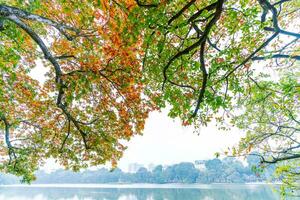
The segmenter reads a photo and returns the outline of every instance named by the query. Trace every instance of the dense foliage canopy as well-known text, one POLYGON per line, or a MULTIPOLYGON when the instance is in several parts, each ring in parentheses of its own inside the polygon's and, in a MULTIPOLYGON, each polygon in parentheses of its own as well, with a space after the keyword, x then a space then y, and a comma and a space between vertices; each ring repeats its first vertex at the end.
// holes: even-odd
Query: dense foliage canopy
POLYGON ((1 142, 1 169, 24 176, 25 180, 32 180, 33 172, 46 158, 53 157, 66 167, 75 170, 92 165, 98 165, 110 160, 114 166, 125 148, 122 144, 122 140, 129 140, 133 134, 141 134, 149 111, 160 109, 170 105, 169 117, 180 117, 185 125, 203 126, 212 120, 217 122, 222 129, 235 125, 248 132, 238 147, 230 149, 229 153, 236 156, 248 154, 256 149, 263 165, 270 163, 282 163, 277 172, 285 177, 284 182, 289 184, 299 179, 299 133, 300 126, 299 111, 300 88, 299 83, 299 19, 300 2, 296 0, 188 0, 155 0, 151 1, 133 0, 80 0, 67 1, 63 0, 47 1, 32 0, 26 1, 6 0, 0 2, 1 55, 0 68, 1 72, 0 87, 0 128, 5 131, 1 136, 5 142, 1 142), (43 66, 48 70, 42 83, 33 79, 30 72, 43 66))

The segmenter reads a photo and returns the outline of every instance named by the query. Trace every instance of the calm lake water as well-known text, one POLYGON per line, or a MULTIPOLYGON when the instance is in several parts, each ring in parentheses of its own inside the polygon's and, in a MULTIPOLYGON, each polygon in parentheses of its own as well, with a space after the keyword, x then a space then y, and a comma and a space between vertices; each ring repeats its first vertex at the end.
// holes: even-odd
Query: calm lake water
POLYGON ((85 185, 52 185, 10 186, 0 186, 0 200, 278 200, 280 199, 277 193, 273 191, 272 187, 267 185, 239 185, 231 184, 227 185, 223 184, 203 185, 145 185, 141 184, 137 185, 92 185, 89 184, 85 185))

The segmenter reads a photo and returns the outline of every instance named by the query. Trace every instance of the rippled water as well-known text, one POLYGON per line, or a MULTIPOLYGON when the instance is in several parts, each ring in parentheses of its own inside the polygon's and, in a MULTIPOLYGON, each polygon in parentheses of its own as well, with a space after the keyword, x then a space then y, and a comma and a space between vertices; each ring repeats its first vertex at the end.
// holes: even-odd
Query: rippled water
POLYGON ((43 185, 21 186, 0 186, 0 200, 278 200, 280 199, 277 193, 273 191, 272 186, 262 185, 227 185, 223 184, 209 185, 145 185, 141 184, 137 185, 88 185, 43 185))

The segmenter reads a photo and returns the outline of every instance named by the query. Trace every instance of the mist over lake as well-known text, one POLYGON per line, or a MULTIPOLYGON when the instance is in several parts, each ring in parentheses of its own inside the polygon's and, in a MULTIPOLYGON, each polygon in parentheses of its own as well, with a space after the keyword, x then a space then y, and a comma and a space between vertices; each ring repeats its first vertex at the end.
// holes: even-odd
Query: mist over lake
POLYGON ((26 186, 22 185, 8 186, 4 186, 0 187, 0 200, 186 200, 249 200, 279 200, 279 194, 273 191, 274 187, 273 186, 258 184, 257 185, 251 184, 216 184, 208 185, 186 184, 135 184, 127 185, 107 184, 103 185, 99 184, 58 185, 54 184, 55 185, 36 185, 26 186))

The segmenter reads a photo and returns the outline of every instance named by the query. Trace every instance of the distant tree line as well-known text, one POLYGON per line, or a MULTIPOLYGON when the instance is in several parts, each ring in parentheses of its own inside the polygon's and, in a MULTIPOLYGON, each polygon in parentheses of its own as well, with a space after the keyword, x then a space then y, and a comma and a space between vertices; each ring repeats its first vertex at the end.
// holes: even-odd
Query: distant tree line
MULTIPOLYGON (((142 167, 135 173, 127 173, 118 168, 112 171, 108 169, 104 168, 97 170, 87 170, 78 173, 61 169, 51 173, 47 173, 43 171, 39 171, 36 173, 37 179, 34 183, 40 184, 55 183, 156 183, 160 184, 167 183, 238 183, 255 182, 270 181, 275 167, 269 167, 262 173, 255 171, 258 160, 257 158, 249 156, 247 159, 248 165, 244 165, 238 160, 234 158, 225 158, 221 160, 217 158, 209 160, 201 161, 202 166, 200 169, 196 168, 194 164, 189 162, 184 162, 165 167, 158 165, 151 171, 144 167, 142 167)), ((0 177, 0 184, 8 184, 17 183, 18 179, 14 177, 2 174, 0 177)))

